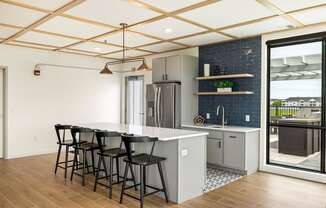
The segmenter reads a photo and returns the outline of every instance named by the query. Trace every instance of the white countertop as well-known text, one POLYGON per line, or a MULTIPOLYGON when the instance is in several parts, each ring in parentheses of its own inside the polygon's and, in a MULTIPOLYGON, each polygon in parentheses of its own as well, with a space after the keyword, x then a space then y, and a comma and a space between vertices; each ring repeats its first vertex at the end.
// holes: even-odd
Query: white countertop
POLYGON ((181 139, 189 138, 208 135, 208 133, 206 132, 197 131, 193 131, 178 129, 166 128, 152 127, 146 126, 132 125, 113 123, 89 123, 87 124, 80 124, 80 126, 86 127, 94 129, 99 129, 103 130, 114 131, 133 134, 138 135, 153 137, 158 137, 159 141, 165 141, 181 139))
POLYGON ((202 126, 197 126, 193 124, 182 124, 182 127, 189 128, 201 129, 206 130, 222 131, 227 132, 240 132, 244 133, 257 131, 261 130, 258 128, 242 127, 238 126, 227 126, 227 125, 223 128, 221 127, 223 126, 210 124, 202 126))

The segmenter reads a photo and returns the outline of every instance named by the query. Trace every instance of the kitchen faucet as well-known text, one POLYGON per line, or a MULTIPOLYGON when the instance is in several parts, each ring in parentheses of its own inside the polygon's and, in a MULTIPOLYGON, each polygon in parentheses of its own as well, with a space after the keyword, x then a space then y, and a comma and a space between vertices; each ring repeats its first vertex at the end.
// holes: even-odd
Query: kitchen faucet
POLYGON ((216 114, 218 117, 219 113, 221 107, 222 109, 222 127, 223 129, 225 124, 224 115, 224 106, 222 105, 218 105, 216 114))

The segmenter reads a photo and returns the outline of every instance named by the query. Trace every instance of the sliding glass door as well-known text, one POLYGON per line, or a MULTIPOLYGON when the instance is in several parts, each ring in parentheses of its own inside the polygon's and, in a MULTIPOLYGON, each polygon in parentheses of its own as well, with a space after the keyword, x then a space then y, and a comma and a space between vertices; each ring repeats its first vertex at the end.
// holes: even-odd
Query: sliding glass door
POLYGON ((292 168, 325 173, 325 102, 326 94, 325 85, 326 81, 325 76, 325 34, 321 33, 272 41, 267 42, 268 52, 268 71, 267 102, 268 106, 267 117, 267 163, 269 164, 292 168))

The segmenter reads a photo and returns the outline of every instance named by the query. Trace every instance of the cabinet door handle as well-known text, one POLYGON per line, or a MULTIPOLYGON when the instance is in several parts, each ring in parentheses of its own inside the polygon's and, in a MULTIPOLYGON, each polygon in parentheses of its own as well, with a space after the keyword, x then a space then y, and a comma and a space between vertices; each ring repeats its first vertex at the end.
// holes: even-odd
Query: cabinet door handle
POLYGON ((219 150, 221 147, 221 141, 218 142, 219 146, 219 150))
POLYGON ((235 136, 228 136, 231 138, 238 138, 235 136))
POLYGON ((164 81, 165 79, 165 75, 163 73, 162 78, 164 81))
POLYGON ((168 74, 166 74, 166 80, 168 80, 168 74))

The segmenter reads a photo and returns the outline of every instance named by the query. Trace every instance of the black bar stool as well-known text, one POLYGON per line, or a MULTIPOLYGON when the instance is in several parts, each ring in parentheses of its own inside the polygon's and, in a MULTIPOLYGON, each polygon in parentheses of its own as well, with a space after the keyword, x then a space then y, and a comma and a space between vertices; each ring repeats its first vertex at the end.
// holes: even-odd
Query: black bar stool
POLYGON ((140 136, 138 136, 123 134, 122 139, 125 145, 127 153, 127 157, 124 160, 126 164, 124 174, 124 179, 121 192, 120 199, 121 204, 123 200, 123 195, 126 195, 132 198, 136 199, 140 201, 140 207, 143 208, 144 201, 144 197, 159 192, 163 192, 165 196, 166 202, 168 203, 168 199, 165 182, 162 170, 161 162, 167 159, 166 158, 155 156, 153 154, 155 143, 159 138, 155 138, 140 136), (146 167, 151 165, 157 165, 161 180, 162 184, 162 189, 157 188, 146 184, 146 167), (126 180, 128 173, 128 169, 133 165, 138 165, 140 168, 140 183, 132 186, 126 187, 126 180), (150 154, 144 153, 137 154, 132 156, 131 145, 132 143, 153 143, 150 154), (140 186, 140 198, 138 198, 125 192, 125 190, 135 187, 136 186, 140 186), (147 193, 146 189, 147 187, 151 189, 156 190, 149 193, 147 193))
POLYGON ((73 139, 74 149, 75 147, 73 164, 70 181, 71 180, 73 179, 73 175, 77 175, 81 177, 82 177, 82 184, 84 187, 85 183, 85 175, 88 174, 95 174, 96 171, 94 159, 94 151, 98 150, 99 148, 98 144, 94 143, 95 133, 94 135, 94 130, 88 128, 78 127, 72 127, 71 130, 71 134, 73 139), (86 156, 87 152, 90 152, 91 154, 92 161, 92 165, 88 165, 87 159, 86 156), (80 151, 82 151, 82 162, 78 161, 79 150, 80 151), (82 174, 76 173, 75 171, 78 170, 82 170, 82 174), (91 171, 89 171, 89 167, 91 167, 94 169, 91 171), (88 141, 87 138, 91 138, 91 142, 88 141), (87 167, 87 171, 86 173, 86 169, 87 167))
MULTIPOLYGON (((94 188, 94 193, 96 190, 97 184, 107 187, 109 190, 109 198, 112 198, 112 187, 113 185, 121 183, 120 178, 124 178, 118 173, 120 173, 119 168, 120 167, 119 160, 122 157, 128 156, 126 150, 122 149, 122 141, 121 139, 119 147, 105 149, 105 142, 109 139, 111 139, 115 137, 121 137, 121 133, 116 132, 102 131, 96 131, 95 133, 97 140, 99 148, 99 152, 98 153, 99 157, 94 188), (102 179, 109 179, 109 181, 108 185, 99 182, 97 181, 102 179), (109 158, 109 174, 108 174, 106 165, 105 158, 109 158), (100 178, 99 174, 101 171, 105 171, 105 176, 101 177, 100 178), (113 169, 114 161, 115 159, 116 169, 116 173, 113 173, 113 169), (117 182, 113 183, 113 177, 116 176, 116 181, 117 182), (100 169, 102 164, 104 169, 100 169)), ((135 185, 135 179, 133 170, 131 168, 132 179, 134 182, 135 185)))
POLYGON ((72 167, 72 165, 67 164, 74 161, 72 160, 68 160, 68 158, 69 148, 73 146, 73 140, 66 140, 66 131, 71 129, 71 125, 66 125, 56 124, 55 127, 55 129, 58 141, 57 143, 59 146, 56 162, 55 169, 55 174, 57 173, 57 169, 60 168, 64 169, 64 173, 65 179, 67 176, 67 169, 70 167, 72 167), (61 162, 60 163, 60 158, 62 147, 63 146, 65 146, 65 160, 61 162), (64 166, 61 166, 61 164, 64 164, 64 166))

